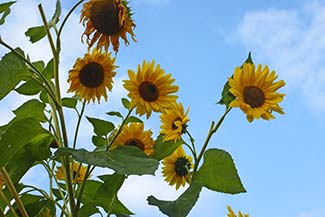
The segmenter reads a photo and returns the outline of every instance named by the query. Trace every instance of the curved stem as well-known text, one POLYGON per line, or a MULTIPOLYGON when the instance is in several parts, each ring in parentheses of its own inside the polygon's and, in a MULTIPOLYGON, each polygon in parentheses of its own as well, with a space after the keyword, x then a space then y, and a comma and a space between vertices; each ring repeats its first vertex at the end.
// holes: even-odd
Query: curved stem
MULTIPOLYGON (((18 217, 18 215, 16 211, 12 206, 10 202, 10 200, 9 202, 2 190, 1 188, 0 190, 0 199, 7 204, 14 217, 18 217)), ((1 212, 3 215, 4 216, 5 216, 3 210, 1 210, 1 212)))
POLYGON ((221 117, 216 125, 214 121, 212 121, 209 132, 204 143, 196 161, 194 167, 192 180, 194 180, 194 179, 196 175, 199 164, 201 160, 209 142, 213 134, 217 132, 218 129, 224 120, 226 116, 231 110, 233 108, 229 107, 221 117))
POLYGON ((22 216, 24 217, 28 217, 28 214, 22 202, 19 197, 15 187, 11 180, 7 171, 4 166, 0 168, 0 173, 6 184, 6 185, 14 198, 22 216))
POLYGON ((84 0, 81 0, 75 4, 67 14, 63 20, 63 21, 58 31, 58 38, 60 38, 63 28, 65 25, 65 24, 70 16, 73 12, 84 0))
POLYGON ((73 149, 75 149, 78 135, 79 130, 82 117, 84 112, 86 101, 83 101, 82 108, 80 114, 78 112, 78 119, 76 128, 74 136, 73 145, 73 149))

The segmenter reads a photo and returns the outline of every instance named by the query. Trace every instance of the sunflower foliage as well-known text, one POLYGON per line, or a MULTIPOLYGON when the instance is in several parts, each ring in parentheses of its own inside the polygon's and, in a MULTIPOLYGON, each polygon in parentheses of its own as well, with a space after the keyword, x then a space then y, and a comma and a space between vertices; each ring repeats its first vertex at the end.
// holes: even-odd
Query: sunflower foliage
MULTIPOLYGON (((209 142, 233 108, 241 108, 250 123, 256 119, 274 120, 273 112, 284 114, 283 109, 277 104, 283 100, 284 95, 275 91, 285 85, 284 80, 276 81, 277 75, 266 66, 254 65, 250 54, 241 66, 235 68, 234 72, 226 81, 219 104, 225 105, 225 111, 217 122, 213 120, 204 143, 195 140, 188 128, 190 124, 189 111, 178 100, 177 92, 179 88, 171 74, 166 74, 163 68, 154 61, 144 61, 138 65, 137 69, 129 69, 127 73, 129 78, 123 81, 123 85, 129 94, 120 100, 123 108, 117 111, 107 111, 105 118, 84 115, 86 110, 93 104, 108 100, 114 85, 113 81, 118 67, 115 63, 117 57, 110 52, 119 52, 120 40, 128 46, 130 37, 135 43, 133 11, 126 0, 80 0, 65 14, 61 15, 61 2, 57 0, 52 17, 49 21, 40 3, 38 7, 43 25, 31 27, 24 33, 33 44, 46 37, 53 56, 49 62, 30 60, 28 54, 20 48, 14 48, 0 37, 0 44, 9 51, 0 59, 0 101, 13 91, 29 98, 13 111, 15 117, 0 128, 0 216, 90 216, 96 214, 105 215, 128 216, 135 214, 119 199, 119 192, 128 176, 155 175, 161 163, 163 178, 169 185, 178 189, 185 188, 182 194, 173 201, 162 200, 148 194, 148 204, 156 207, 167 216, 178 217, 187 216, 195 205, 203 188, 228 194, 237 194, 246 192, 237 171, 233 158, 227 151, 216 148, 208 148, 209 142), (85 30, 81 37, 89 51, 82 57, 77 57, 67 76, 69 87, 63 98, 59 76, 66 76, 60 72, 61 33, 66 31, 70 15, 81 6, 80 19, 85 30), (48 182, 48 186, 44 189, 31 185, 22 183, 22 178, 36 165, 43 166, 44 174, 38 174, 39 178, 48 182), (158 137, 154 138, 154 131, 145 127, 152 115, 159 115, 161 124, 158 137), (91 126, 93 149, 89 148, 90 141, 77 142, 81 128, 85 128, 86 124, 91 126), (76 114, 75 125, 74 129, 67 129, 67 110, 76 114), (106 173, 98 172, 98 168, 106 168, 106 173)), ((19 2, 11 1, 0 4, 0 25, 4 24, 12 9, 19 2)), ((229 206, 229 216, 236 216, 229 206)), ((240 212, 237 216, 249 216, 240 212)))

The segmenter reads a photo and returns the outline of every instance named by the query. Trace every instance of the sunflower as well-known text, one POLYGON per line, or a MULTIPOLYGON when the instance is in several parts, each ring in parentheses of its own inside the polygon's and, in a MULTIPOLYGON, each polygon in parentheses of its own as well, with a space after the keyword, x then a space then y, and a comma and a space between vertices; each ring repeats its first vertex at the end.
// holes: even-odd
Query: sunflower
MULTIPOLYGON (((87 169, 87 167, 81 165, 81 163, 72 162, 71 164, 70 162, 70 169, 72 174, 72 178, 74 183, 78 183, 82 182, 85 178, 87 169)), ((65 175, 64 168, 63 166, 59 166, 58 168, 57 166, 56 177, 59 180, 65 180, 65 175)))
POLYGON ((169 95, 178 91, 178 86, 173 86, 172 84, 176 79, 171 78, 171 74, 164 75, 164 69, 161 69, 159 64, 155 67, 155 61, 149 62, 143 61, 142 68, 139 64, 138 67, 137 73, 131 70, 128 70, 130 80, 124 80, 124 86, 129 92, 128 96, 131 98, 131 106, 136 108, 136 113, 142 115, 146 113, 147 118, 149 118, 152 111, 159 112, 163 111, 163 109, 169 108, 173 104, 179 96, 169 95))
POLYGON ((163 140, 164 141, 168 141, 173 140, 175 143, 177 139, 181 138, 181 135, 186 132, 187 122, 190 120, 187 116, 189 109, 185 112, 184 111, 183 105, 180 103, 176 103, 169 109, 167 109, 161 114, 160 119, 162 123, 160 133, 164 135, 163 140))
POLYGON ((162 163, 163 165, 162 172, 165 179, 171 186, 176 184, 176 191, 181 185, 185 186, 186 182, 189 182, 191 178, 190 172, 189 172, 192 167, 193 169, 192 159, 189 155, 188 157, 181 145, 174 152, 174 153, 164 159, 162 163))
POLYGON ((227 215, 228 217, 249 217, 249 214, 242 214, 239 210, 238 215, 238 216, 235 215, 235 214, 230 206, 227 206, 227 208, 229 213, 227 215))
POLYGON ((230 103, 230 107, 239 107, 247 116, 247 121, 252 122, 254 118, 257 119, 262 118, 266 120, 274 119, 275 118, 272 114, 273 110, 274 111, 284 115, 283 109, 277 104, 282 101, 285 94, 281 94, 276 92, 277 90, 285 85, 285 82, 282 80, 274 82, 278 77, 274 70, 270 73, 268 68, 266 65, 262 70, 262 66, 259 64, 256 71, 255 69, 255 65, 246 63, 242 67, 238 67, 235 69, 233 77, 228 79, 230 87, 230 92, 237 98, 230 103))
POLYGON ((118 66, 114 65, 115 59, 110 57, 110 53, 102 53, 98 50, 94 49, 92 53, 86 53, 83 59, 79 58, 76 61, 73 68, 69 71, 69 75, 68 82, 70 82, 70 87, 67 92, 74 92, 87 102, 93 101, 94 103, 96 98, 99 103, 102 95, 106 101, 108 97, 106 90, 107 88, 110 92, 112 89, 113 78, 116 74, 115 70, 118 66))
POLYGON ((86 28, 82 36, 83 39, 86 35, 86 42, 90 49, 97 41, 97 48, 101 49, 104 47, 107 53, 110 43, 112 43, 114 52, 118 52, 119 46, 119 38, 123 39, 126 45, 130 44, 126 35, 128 32, 131 36, 133 41, 136 41, 135 36, 132 29, 136 26, 131 17, 131 10, 128 6, 127 1, 123 0, 91 0, 84 4, 81 12, 81 16, 80 20, 86 28))
POLYGON ((152 138, 152 131, 150 130, 144 130, 144 124, 142 123, 131 123, 128 125, 123 126, 121 133, 118 135, 111 148, 115 148, 120 145, 125 145, 134 146, 139 148, 144 151, 145 155, 153 155, 154 153, 154 146, 155 142, 152 138))

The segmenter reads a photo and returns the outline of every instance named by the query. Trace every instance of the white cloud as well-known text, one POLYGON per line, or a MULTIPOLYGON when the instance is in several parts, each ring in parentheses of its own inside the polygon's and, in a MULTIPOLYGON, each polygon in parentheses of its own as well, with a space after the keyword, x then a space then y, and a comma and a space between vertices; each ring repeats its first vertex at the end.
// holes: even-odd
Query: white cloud
POLYGON ((244 45, 247 50, 251 50, 254 56, 255 62, 261 62, 266 63, 279 74, 280 78, 286 80, 288 87, 298 89, 302 92, 312 108, 318 111, 325 111, 325 64, 324 60, 325 46, 325 5, 315 1, 297 9, 279 9, 271 8, 264 10, 248 12, 242 18, 235 31, 234 37, 231 39, 244 45))
POLYGON ((297 217, 324 217, 325 215, 325 209, 317 209, 319 210, 315 210, 304 212, 302 212, 297 215, 297 217))

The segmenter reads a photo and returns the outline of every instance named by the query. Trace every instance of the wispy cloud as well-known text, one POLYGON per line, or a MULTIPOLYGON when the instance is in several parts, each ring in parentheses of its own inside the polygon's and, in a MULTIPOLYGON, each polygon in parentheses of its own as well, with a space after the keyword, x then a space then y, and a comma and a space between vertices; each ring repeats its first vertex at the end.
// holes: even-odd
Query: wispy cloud
POLYGON ((275 69, 282 79, 286 80, 289 88, 299 89, 303 94, 311 107, 317 111, 325 112, 325 64, 324 60, 325 46, 325 5, 315 1, 299 8, 290 10, 284 9, 268 8, 270 9, 249 12, 244 15, 234 31, 233 39, 243 45, 248 50, 253 51, 256 62, 261 61, 269 64, 270 68, 275 69))
POLYGON ((315 210, 304 212, 299 213, 296 217, 324 217, 325 215, 325 209, 317 209, 319 210, 315 210))

